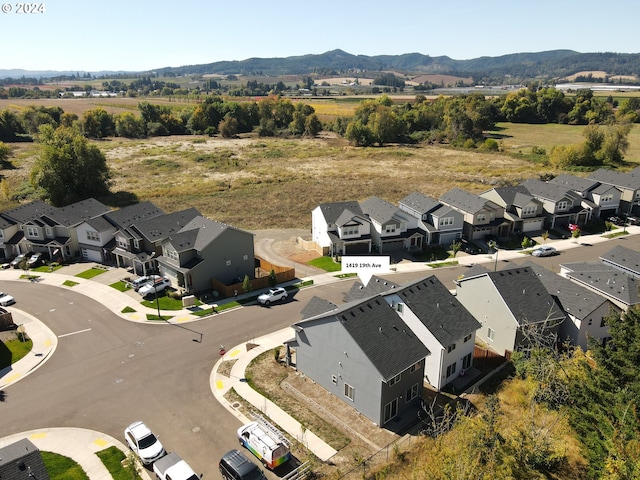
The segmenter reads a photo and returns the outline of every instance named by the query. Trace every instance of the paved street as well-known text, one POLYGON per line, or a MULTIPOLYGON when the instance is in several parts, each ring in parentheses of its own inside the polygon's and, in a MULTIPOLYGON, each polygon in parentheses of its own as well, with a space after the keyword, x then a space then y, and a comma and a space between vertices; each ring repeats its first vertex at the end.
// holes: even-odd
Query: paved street
MULTIPOLYGON (((17 300, 16 306, 44 322, 58 337, 57 349, 50 359, 26 378, 4 389, 4 401, 1 405, 0 431, 4 435, 50 427, 77 427, 99 431, 121 440, 123 428, 134 420, 142 419, 159 434, 166 447, 179 453, 199 472, 210 478, 218 478, 217 461, 223 453, 237 445, 235 430, 241 423, 213 398, 209 381, 212 369, 219 356, 219 345, 235 346, 283 328, 300 319, 300 311, 314 294, 340 305, 353 280, 333 281, 300 291, 285 303, 267 308, 249 306, 193 322, 177 324, 135 322, 121 318, 104 305, 71 289, 21 281, 0 281, 0 290, 9 291, 17 300)), ((461 263, 484 262, 487 269, 496 266, 500 269, 534 260, 557 273, 559 263, 593 260, 619 243, 637 250, 640 244, 639 235, 588 245, 589 237, 582 237, 579 242, 554 257, 541 258, 501 251, 495 264, 493 255, 460 256, 461 263)), ((418 265, 409 265, 403 272, 385 276, 399 284, 435 273, 451 289, 454 281, 468 266, 428 270, 418 265)), ((101 281, 115 281, 105 276, 101 281)), ((135 294, 130 299, 137 302, 135 294)))

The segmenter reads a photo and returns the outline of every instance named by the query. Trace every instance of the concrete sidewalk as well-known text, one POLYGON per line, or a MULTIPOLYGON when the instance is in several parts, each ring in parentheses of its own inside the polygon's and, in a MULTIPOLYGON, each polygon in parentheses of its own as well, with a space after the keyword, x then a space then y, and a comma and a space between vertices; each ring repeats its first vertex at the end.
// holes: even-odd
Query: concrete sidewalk
MULTIPOLYGON (((247 366, 257 355, 281 345, 294 336, 293 329, 287 328, 254 340, 258 346, 247 351, 245 344, 229 349, 215 365, 210 376, 210 387, 215 398, 243 423, 250 422, 223 397, 232 388, 255 407, 269 417, 291 436, 303 444, 319 458, 325 461, 335 455, 336 451, 277 406, 252 389, 244 379, 244 372, 247 366), (222 362, 235 360, 229 377, 219 374, 218 369, 222 362)), ((94 452, 114 444, 127 453, 127 448, 121 443, 106 435, 88 430, 69 428, 51 428, 41 430, 19 433, 0 439, 0 447, 26 436, 39 448, 68 456, 78 462, 85 470, 91 480, 111 479, 94 452)), ((101 303, 115 314, 128 321, 147 322, 146 314, 157 314, 157 310, 142 306, 136 292, 121 292, 109 286, 109 282, 118 280, 123 275, 121 271, 87 280, 74 275, 75 270, 69 268, 61 272, 36 273, 40 276, 40 283, 74 291, 88 296, 101 303), (125 313, 121 311, 128 307, 136 312, 125 313)), ((33 341, 33 350, 21 360, 0 371, 0 391, 25 377, 44 363, 55 351, 58 339, 53 332, 39 320, 14 307, 8 307, 14 316, 14 323, 25 326, 26 333, 33 341)), ((611 240, 599 235, 589 235, 577 239, 551 240, 546 242, 561 251, 611 240)), ((393 265, 391 273, 424 272, 428 274, 433 271, 428 262, 405 262, 393 265)), ((456 260, 460 266, 496 262, 496 254, 485 254, 471 255, 459 253, 456 260)), ((177 311, 161 311, 161 315, 171 316, 170 322, 185 322, 202 320, 187 309, 177 311)), ((302 280, 313 280, 314 286, 343 281, 335 276, 340 272, 332 272, 313 276, 302 280)), ((27 282, 19 277, 25 273, 20 270, 0 270, 0 280, 27 282)), ((499 261, 527 257, 519 250, 498 250, 499 261)), ((640 233, 640 226, 626 227, 630 235, 640 233)), ((91 264, 73 265, 79 271, 91 268, 91 264)), ((142 470, 143 479, 149 478, 146 470, 142 470)))

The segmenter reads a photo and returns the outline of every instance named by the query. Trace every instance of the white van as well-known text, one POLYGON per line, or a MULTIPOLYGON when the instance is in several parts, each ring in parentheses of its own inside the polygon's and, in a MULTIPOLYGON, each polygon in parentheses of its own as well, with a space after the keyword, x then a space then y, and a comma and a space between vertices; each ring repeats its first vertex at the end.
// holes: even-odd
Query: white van
POLYGON ((290 444, 283 433, 261 416, 257 416, 255 421, 243 426, 238 429, 237 434, 240 443, 254 454, 265 466, 271 470, 287 462, 290 458, 290 444))

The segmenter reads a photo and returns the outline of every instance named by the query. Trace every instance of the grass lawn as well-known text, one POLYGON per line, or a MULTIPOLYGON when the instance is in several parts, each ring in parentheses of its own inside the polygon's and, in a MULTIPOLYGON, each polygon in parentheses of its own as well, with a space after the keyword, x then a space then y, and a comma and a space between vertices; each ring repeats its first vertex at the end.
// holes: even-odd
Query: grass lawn
POLYGON ((75 275, 77 277, 86 279, 90 279, 101 274, 106 273, 106 270, 102 268, 92 267, 92 268, 79 273, 75 275))
POLYGON ((322 256, 307 262, 308 265, 316 267, 324 270, 328 272, 341 271, 342 267, 340 263, 335 262, 332 257, 326 256, 322 256))
POLYGON ((62 265, 58 264, 54 264, 56 265, 50 264, 52 265, 43 265, 39 267, 32 269, 32 271, 37 272, 52 272, 62 268, 62 265))
POLYGON ((96 453, 111 475, 114 480, 136 480, 141 478, 138 473, 137 469, 140 468, 136 462, 125 462, 126 466, 122 464, 126 457, 124 453, 115 446, 112 446, 96 453))
POLYGON ((49 475, 50 480, 89 480, 89 478, 80 465, 70 458, 65 456, 50 452, 42 451, 41 454, 46 468, 49 475))
POLYGON ((69 280, 67 280, 63 282, 63 284, 64 286, 73 287, 79 284, 78 283, 78 282, 73 281, 69 280))
POLYGON ((157 302, 155 298, 148 300, 144 299, 141 303, 143 306, 151 308, 157 308, 159 303, 159 308, 162 310, 180 310, 183 308, 182 299, 175 299, 161 293, 157 300, 157 302))
POLYGON ((21 359, 32 350, 32 340, 28 339, 23 342, 16 338, 17 339, 5 341, 4 344, 7 350, 3 349, 0 350, 0 369, 7 367, 21 359))
POLYGON ((121 281, 119 281, 109 285, 111 287, 121 292, 124 292, 129 290, 133 287, 127 282, 121 281))
POLYGON ((136 310, 128 306, 124 308, 123 308, 121 312, 122 313, 132 313, 136 312, 136 310))

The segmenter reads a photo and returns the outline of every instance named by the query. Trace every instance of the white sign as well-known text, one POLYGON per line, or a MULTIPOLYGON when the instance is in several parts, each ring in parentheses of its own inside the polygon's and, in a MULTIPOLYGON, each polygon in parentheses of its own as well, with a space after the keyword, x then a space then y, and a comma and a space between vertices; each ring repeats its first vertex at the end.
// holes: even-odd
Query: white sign
POLYGON ((380 274, 389 273, 390 257, 386 256, 342 256, 342 273, 357 273, 364 285, 366 287, 372 276, 380 274))

